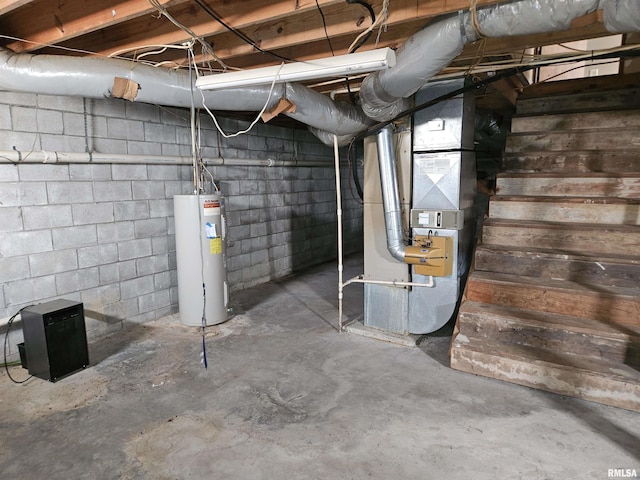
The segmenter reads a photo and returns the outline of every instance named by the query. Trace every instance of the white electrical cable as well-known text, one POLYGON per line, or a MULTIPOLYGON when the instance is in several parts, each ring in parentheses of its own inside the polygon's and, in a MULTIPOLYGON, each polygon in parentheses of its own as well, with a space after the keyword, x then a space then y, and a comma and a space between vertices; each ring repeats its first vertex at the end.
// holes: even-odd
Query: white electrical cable
POLYGON ((195 32, 176 20, 167 10, 164 6, 162 6, 158 0, 148 0, 151 5, 162 15, 164 15, 169 21, 189 35, 191 38, 192 42, 196 42, 200 43, 204 52, 212 57, 214 61, 220 64, 225 71, 229 68, 216 54, 211 45, 210 45, 195 34, 195 32))
POLYGON ((388 15, 388 11, 390 0, 384 0, 383 6, 375 21, 365 30, 359 34, 349 47, 347 51, 351 53, 360 40, 365 36, 371 32, 378 26, 381 26, 376 40, 376 46, 377 46, 382 29, 387 19, 388 15))
MULTIPOLYGON (((270 102, 280 71, 284 65, 283 61, 274 77, 265 103, 253 122, 245 129, 232 134, 227 134, 220 126, 215 116, 206 104, 206 102, 203 89, 200 92, 202 97, 203 107, 213 120, 214 124, 220 133, 222 135, 226 138, 232 138, 249 132, 257 123, 261 119, 262 115, 266 110, 270 102)), ((196 66, 196 76, 200 75, 196 66)))

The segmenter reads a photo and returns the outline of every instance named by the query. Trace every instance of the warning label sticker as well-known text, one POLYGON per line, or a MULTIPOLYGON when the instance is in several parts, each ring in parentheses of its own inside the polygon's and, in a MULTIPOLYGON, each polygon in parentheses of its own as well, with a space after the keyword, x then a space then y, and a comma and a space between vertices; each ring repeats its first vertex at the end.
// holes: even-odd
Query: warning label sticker
POLYGON ((222 254, 222 240, 219 236, 218 238, 214 238, 210 239, 210 254, 213 255, 222 254))
POLYGON ((220 202, 217 200, 204 200, 203 207, 203 215, 208 216, 221 215, 220 206, 220 202))
POLYGON ((447 173, 450 169, 450 161, 448 157, 440 158, 432 157, 430 158, 421 158, 417 160, 420 175, 439 174, 443 174, 447 173))

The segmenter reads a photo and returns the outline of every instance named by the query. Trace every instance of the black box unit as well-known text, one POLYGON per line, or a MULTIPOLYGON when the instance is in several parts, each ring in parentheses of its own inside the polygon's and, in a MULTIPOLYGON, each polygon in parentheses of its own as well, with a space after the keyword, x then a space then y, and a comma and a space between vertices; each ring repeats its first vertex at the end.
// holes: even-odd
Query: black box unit
POLYGON ((63 299, 59 299, 25 308, 21 313, 25 347, 28 370, 31 375, 54 382, 81 369, 86 368, 89 364, 87 341, 83 307, 83 303, 63 299))

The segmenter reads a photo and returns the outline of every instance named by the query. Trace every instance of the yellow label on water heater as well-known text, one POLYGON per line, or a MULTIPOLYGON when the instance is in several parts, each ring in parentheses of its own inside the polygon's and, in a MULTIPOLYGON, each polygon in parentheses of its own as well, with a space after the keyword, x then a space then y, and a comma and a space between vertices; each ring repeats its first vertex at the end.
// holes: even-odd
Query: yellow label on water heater
POLYGON ((210 253, 211 255, 222 254, 222 240, 221 236, 216 238, 211 238, 210 241, 210 253))

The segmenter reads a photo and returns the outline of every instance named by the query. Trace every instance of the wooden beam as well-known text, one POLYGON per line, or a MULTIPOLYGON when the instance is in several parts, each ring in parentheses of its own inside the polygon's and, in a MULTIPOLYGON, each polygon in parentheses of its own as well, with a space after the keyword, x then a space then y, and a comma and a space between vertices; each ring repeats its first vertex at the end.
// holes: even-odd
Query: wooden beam
MULTIPOLYGON (((291 1, 259 2, 253 0, 244 8, 238 8, 238 2, 216 6, 215 10, 227 23, 240 30, 266 49, 285 48, 292 45, 301 45, 324 37, 324 31, 315 1, 299 0, 294 5, 291 1)), ((92 46, 91 50, 105 56, 121 49, 132 49, 146 45, 177 44, 190 40, 186 34, 167 21, 158 22, 150 18, 139 18, 131 22, 125 22, 100 31, 74 42, 65 43, 66 47, 81 48, 87 44, 92 46)), ((193 9, 193 5, 179 5, 168 10, 176 20, 192 29, 198 36, 208 38, 222 59, 251 53, 254 49, 240 40, 202 12, 193 9)), ((389 27, 411 22, 416 25, 403 31, 403 39, 423 26, 435 16, 468 7, 468 0, 441 0, 426 2, 415 0, 397 0, 391 7, 388 23, 389 27)), ((368 18, 361 7, 346 7, 342 0, 320 0, 320 5, 327 21, 327 29, 331 36, 350 33, 353 39, 369 25, 368 18)), ((371 4, 376 12, 381 8, 382 0, 376 0, 371 4)), ((494 0, 479 0, 480 5, 498 3, 494 0)), ((328 48, 325 44, 323 57, 327 55, 328 48)), ((146 51, 143 47, 137 51, 146 51)), ((172 55, 181 60, 181 56, 172 55)))
MULTIPOLYGON (((103 53, 93 47, 99 41, 98 45, 105 43, 105 38, 112 38, 112 43, 119 45, 110 51, 131 47, 131 43, 122 43, 123 38, 138 37, 142 44, 180 43, 189 39, 186 34, 169 22, 166 18, 162 18, 162 23, 177 37, 156 39, 148 37, 155 29, 145 30, 151 20, 144 16, 150 16, 157 10, 146 0, 124 0, 115 7, 110 0, 96 0, 92 2, 81 0, 68 0, 61 6, 48 0, 37 2, 11 16, 0 19, 0 26, 3 33, 43 44, 59 44, 83 36, 76 42, 64 46, 103 53), (88 35, 96 31, 95 36, 88 35)), ((242 17, 239 27, 256 22, 262 15, 277 18, 296 12, 318 9, 314 0, 263 0, 259 2, 251 0, 226 3, 215 8, 217 12, 233 25, 242 17), (239 9, 242 3, 251 4, 239 9)), ((200 13, 200 17, 208 19, 208 25, 218 32, 226 31, 219 23, 211 19, 203 11, 188 0, 159 0, 179 22, 189 25, 192 18, 200 13)), ((44 46, 23 42, 15 42, 5 46, 17 52, 38 50, 44 46)), ((319 0, 320 5, 329 5, 343 3, 339 0, 319 0)), ((195 32, 200 36, 207 32, 195 32)))
MULTIPOLYGON (((145 15, 149 15, 157 10, 146 0, 123 0, 116 4, 109 0, 94 0, 90 2, 83 0, 67 0, 63 2, 56 2, 44 1, 35 2, 0 19, 0 29, 5 34, 25 39, 30 42, 9 42, 6 47, 16 52, 33 51, 47 44, 56 44, 122 23, 145 15)), ((171 5, 187 2, 189 0, 159 0, 160 4, 171 5)), ((87 48, 86 43, 82 48, 87 48)))
MULTIPOLYGON (((306 32, 300 32, 295 38, 291 38, 283 47, 279 42, 273 45, 269 42, 262 42, 261 47, 266 50, 271 51, 280 55, 300 61, 321 57, 331 56, 322 26, 318 28, 311 28, 306 32)), ((220 38, 229 41, 220 41, 226 48, 216 49, 216 53, 235 67, 241 68, 265 66, 278 60, 257 51, 252 47, 226 34, 220 38)), ((382 36, 377 47, 380 48, 389 46, 395 48, 402 44, 408 31, 415 32, 422 26, 422 22, 408 22, 390 26, 382 36)), ((346 28, 343 33, 336 33, 330 38, 335 55, 346 54, 349 47, 358 34, 346 28)), ((373 40, 371 40, 363 46, 362 50, 372 49, 373 40)), ((199 63, 205 59, 197 55, 196 59, 199 63)), ((185 64, 185 60, 179 60, 179 63, 185 64)))
POLYGON ((4 15, 21 7, 29 3, 33 0, 0 0, 0 16, 4 15))
MULTIPOLYGON (((317 11, 313 10, 294 16, 289 16, 281 19, 264 21, 242 28, 243 32, 253 39, 265 50, 275 50, 296 47, 297 54, 285 55, 289 58, 315 57, 309 51, 308 44, 318 41, 325 42, 322 56, 328 56, 328 45, 325 38, 325 33, 317 11)), ((385 31, 381 38, 388 45, 398 46, 409 36, 421 29, 436 16, 468 7, 468 0, 420 2, 413 0, 395 0, 390 10, 385 31)), ((327 25, 327 31, 333 42, 336 36, 349 36, 353 40, 368 27, 370 22, 362 13, 362 9, 345 9, 344 3, 322 7, 327 25)), ((217 53, 220 58, 228 58, 255 53, 255 49, 227 32, 208 36, 207 40, 214 44, 217 53)), ((371 4, 376 11, 381 8, 382 0, 376 0, 371 4)), ((481 0, 478 5, 498 3, 490 0, 481 0)), ((374 36, 367 44, 372 45, 374 36)))

